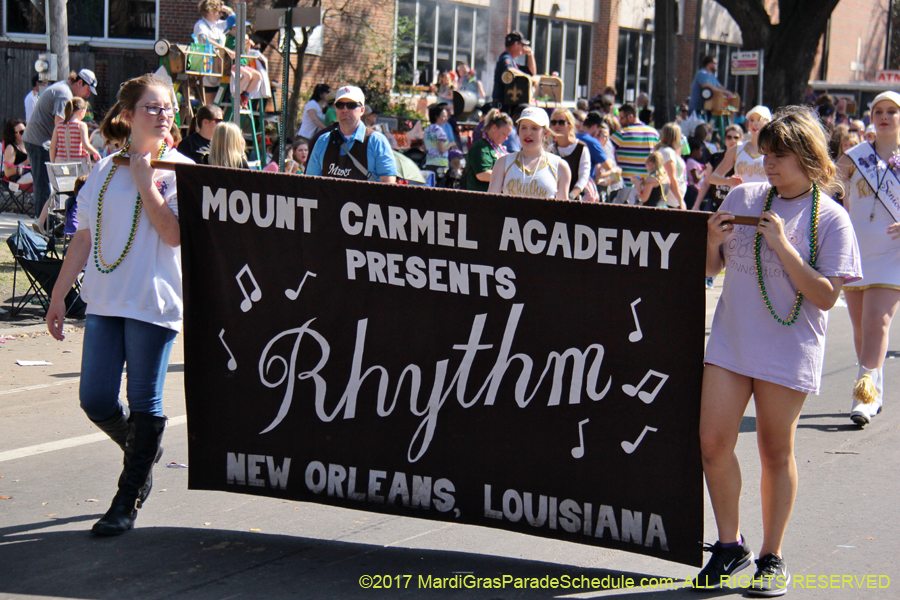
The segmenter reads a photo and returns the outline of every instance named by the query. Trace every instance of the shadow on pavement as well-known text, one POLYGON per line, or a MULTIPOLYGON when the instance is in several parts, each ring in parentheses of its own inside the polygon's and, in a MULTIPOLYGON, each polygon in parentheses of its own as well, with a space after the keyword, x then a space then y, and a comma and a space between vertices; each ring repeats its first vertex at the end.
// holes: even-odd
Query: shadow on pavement
POLYGON ((636 580, 652 576, 469 553, 390 547, 269 534, 205 529, 155 527, 139 528, 118 538, 96 538, 89 535, 87 525, 100 515, 90 515, 0 529, 0 593, 69 598, 213 599, 240 598, 453 598, 478 598, 493 599, 577 597, 706 598, 738 593, 729 589, 699 593, 693 589, 657 590, 515 589, 512 583, 501 589, 424 588, 429 578, 447 578, 446 582, 460 582, 467 574, 477 578, 502 578, 585 577, 620 581, 623 576, 636 580), (364 577, 390 577, 390 589, 367 589, 359 583, 364 577), (43 531, 46 527, 85 521, 85 527, 78 531, 43 531))

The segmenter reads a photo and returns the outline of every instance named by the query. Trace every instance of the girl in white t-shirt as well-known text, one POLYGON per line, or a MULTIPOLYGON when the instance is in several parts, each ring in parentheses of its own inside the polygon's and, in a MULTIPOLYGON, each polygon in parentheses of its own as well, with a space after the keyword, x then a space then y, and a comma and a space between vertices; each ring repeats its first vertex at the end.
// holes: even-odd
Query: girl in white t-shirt
POLYGON ((675 122, 664 125, 660 131, 660 140, 654 150, 661 154, 663 162, 662 166, 666 173, 671 184, 665 198, 667 207, 679 209, 686 209, 684 198, 687 187, 685 161, 681 158, 682 140, 682 133, 680 127, 675 122))
POLYGON ((717 275, 727 266, 723 293, 716 310, 707 347, 701 399, 700 436, 703 468, 718 530, 718 541, 707 549, 714 554, 694 582, 694 587, 720 587, 722 580, 751 565, 754 555, 740 530, 741 469, 734 452, 744 413, 752 395, 755 404, 757 440, 761 461, 761 481, 763 538, 756 572, 749 590, 752 595, 776 596, 785 593, 790 578, 782 553, 782 544, 796 494, 798 479, 793 446, 800 413, 808 393, 818 393, 823 362, 827 311, 835 304, 843 284, 861 277, 859 252, 848 214, 825 193, 838 188, 823 129, 814 113, 806 108, 793 107, 762 128, 759 138, 769 184, 744 184, 731 191, 719 210, 708 221, 707 276, 717 275), (734 215, 761 215, 758 227, 734 224, 734 215))
POLYGON ((749 141, 741 143, 727 151, 722 161, 709 178, 710 184, 714 185, 734 187, 742 183, 757 182, 766 182, 766 177, 762 154, 759 150, 757 142, 759 133, 766 123, 771 122, 771 112, 766 106, 755 106, 746 114, 746 121, 750 137, 749 141), (729 178, 725 175, 734 168, 734 175, 729 178))
POLYGON ((509 195, 563 200, 568 198, 571 173, 567 163, 559 156, 549 153, 544 149, 549 140, 549 119, 545 109, 529 106, 523 110, 518 121, 518 133, 522 147, 521 151, 506 155, 498 159, 494 166, 488 192, 509 195))
POLYGON ((64 299, 83 267, 82 296, 88 305, 81 366, 80 403, 89 419, 123 449, 125 466, 119 479, 118 490, 107 513, 91 528, 94 535, 117 536, 132 528, 138 510, 150 493, 152 467, 162 454, 160 444, 166 419, 163 413, 162 395, 169 354, 182 322, 180 242, 174 171, 156 171, 150 164, 151 159, 191 163, 189 159, 164 144, 178 107, 168 84, 150 74, 125 82, 100 128, 105 134, 114 125, 128 128, 131 139, 121 151, 98 162, 78 195, 78 229, 71 241, 47 311, 47 327, 54 338, 62 341, 66 308, 64 299), (128 363, 127 408, 118 399, 124 364, 128 363), (115 165, 112 159, 130 157, 130 166, 115 165))

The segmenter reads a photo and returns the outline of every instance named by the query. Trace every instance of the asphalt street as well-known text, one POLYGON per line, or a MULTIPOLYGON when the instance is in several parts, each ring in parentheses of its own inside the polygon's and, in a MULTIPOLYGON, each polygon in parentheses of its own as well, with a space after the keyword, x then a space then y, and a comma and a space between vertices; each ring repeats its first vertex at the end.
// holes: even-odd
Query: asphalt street
MULTIPOLYGON (((63 343, 52 340, 40 324, 18 325, 0 321, 0 508, 0 598, 174 598, 207 599, 254 598, 612 598, 626 595, 647 598, 740 597, 742 588, 703 592, 684 588, 683 580, 696 574, 695 568, 631 554, 477 527, 398 517, 244 495, 187 490, 189 463, 183 387, 183 339, 179 336, 170 362, 164 405, 170 420, 164 439, 165 455, 155 471, 155 486, 134 530, 119 538, 99 539, 89 535, 90 526, 107 510, 122 460, 117 447, 88 421, 77 404, 82 332, 75 322, 63 343), (606 589, 515 589, 513 580, 501 589, 423 589, 428 577, 452 580, 470 574, 480 577, 543 578, 579 577, 598 578, 606 589), (659 587, 626 588, 628 578, 659 587), (52 362, 50 366, 20 366, 18 360, 52 362), (655 578, 675 578, 673 583, 659 584, 655 578)), ((808 398, 797 434, 796 453, 801 485, 783 552, 794 578, 788 596, 815 599, 900 598, 900 559, 891 549, 900 536, 898 469, 900 417, 893 400, 900 385, 900 366, 891 351, 885 370, 888 395, 885 411, 864 431, 851 424, 849 394, 856 372, 851 332, 845 307, 832 310, 821 395, 808 398)), ((760 545, 759 472, 753 404, 744 418, 737 451, 743 467, 742 530, 756 553, 760 545)), ((715 542, 714 519, 707 499, 705 512, 706 542, 715 542)), ((708 292, 707 325, 719 292, 708 292)))

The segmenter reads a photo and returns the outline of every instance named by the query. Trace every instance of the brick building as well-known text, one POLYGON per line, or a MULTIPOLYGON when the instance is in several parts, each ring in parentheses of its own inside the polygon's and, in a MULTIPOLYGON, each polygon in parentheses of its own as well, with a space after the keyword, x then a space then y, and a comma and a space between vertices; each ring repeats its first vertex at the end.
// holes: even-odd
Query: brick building
MULTIPOLYGON (((490 94, 494 63, 503 49, 503 37, 511 28, 529 32, 529 0, 323 0, 324 23, 312 36, 304 65, 304 90, 321 81, 337 83, 376 66, 383 67, 398 84, 431 83, 439 69, 453 68, 460 59, 475 67, 490 94), (391 50, 398 35, 411 41, 395 58, 391 50)), ((639 92, 650 92, 653 79, 653 0, 534 0, 533 43, 540 72, 561 72, 566 102, 593 95, 609 84, 618 88, 618 102, 632 100, 639 92)), ((71 67, 92 67, 101 82, 95 105, 101 110, 111 105, 121 80, 155 69, 159 61, 151 49, 158 38, 186 44, 198 15, 195 0, 68 0, 71 67)), ((840 0, 810 79, 849 83, 874 79, 875 70, 883 68, 888 0, 840 0)), ((671 74, 679 101, 687 97, 701 55, 714 54, 719 58, 719 77, 727 87, 742 92, 743 81, 729 75, 730 54, 742 47, 741 32, 725 10, 713 0, 677 0, 676 70, 671 74)), ((2 34, 0 42, 6 62, 7 84, 0 89, 0 109, 5 117, 19 116, 37 54, 46 48, 44 17, 31 0, 2 0, 2 34)), ((270 75, 280 81, 281 61, 274 47, 269 47, 270 75)), ((271 0, 249 0, 248 17, 252 23, 257 6, 271 6, 271 0)), ((770 13, 777 19, 777 0, 765 0, 770 13)))

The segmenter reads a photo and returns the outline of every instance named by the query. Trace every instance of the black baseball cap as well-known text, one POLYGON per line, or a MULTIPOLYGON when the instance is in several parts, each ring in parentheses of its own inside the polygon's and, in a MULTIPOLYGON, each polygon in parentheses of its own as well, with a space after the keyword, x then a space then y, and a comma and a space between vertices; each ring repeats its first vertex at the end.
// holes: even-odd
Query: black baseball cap
POLYGON ((520 42, 524 45, 531 45, 530 41, 524 38, 524 37, 520 32, 516 31, 511 31, 506 37, 505 44, 507 47, 517 42, 520 42))

